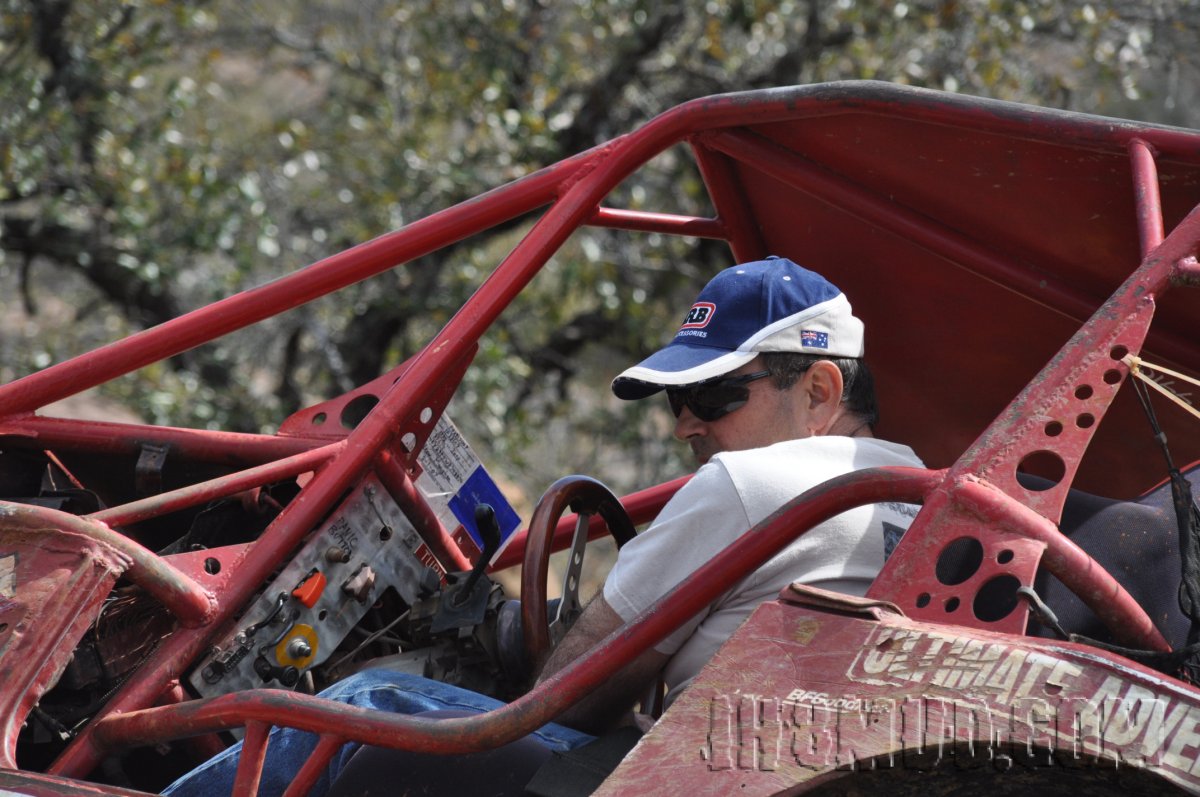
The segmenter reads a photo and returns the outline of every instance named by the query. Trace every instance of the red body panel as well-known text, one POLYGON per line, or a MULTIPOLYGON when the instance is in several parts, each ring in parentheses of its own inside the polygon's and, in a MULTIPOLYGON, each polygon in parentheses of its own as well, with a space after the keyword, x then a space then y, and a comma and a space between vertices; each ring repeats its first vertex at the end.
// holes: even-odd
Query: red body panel
POLYGON ((596 797, 633 794, 770 795, 803 793, 840 777, 851 794, 857 777, 873 769, 920 776, 926 794, 959 786, 974 771, 985 770, 987 793, 1005 793, 1005 778, 1020 784, 1020 793, 1040 793, 1038 782, 1072 783, 1087 793, 1097 793, 1082 774, 1106 775, 1129 793, 1161 793, 1172 784, 1194 793, 1200 791, 1200 696, 1153 671, 1131 664, 1097 658, 1093 649, 907 620, 893 606, 795 587, 782 601, 760 607, 604 784, 596 797))

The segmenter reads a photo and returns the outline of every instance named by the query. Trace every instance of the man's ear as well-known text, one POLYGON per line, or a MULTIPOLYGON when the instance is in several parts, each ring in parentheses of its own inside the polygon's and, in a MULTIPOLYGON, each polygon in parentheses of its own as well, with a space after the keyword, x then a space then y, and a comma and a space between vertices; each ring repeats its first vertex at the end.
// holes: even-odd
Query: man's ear
POLYGON ((832 362, 825 360, 815 362, 805 373, 802 382, 804 399, 807 403, 809 432, 814 436, 825 435, 839 417, 844 383, 840 369, 832 362))

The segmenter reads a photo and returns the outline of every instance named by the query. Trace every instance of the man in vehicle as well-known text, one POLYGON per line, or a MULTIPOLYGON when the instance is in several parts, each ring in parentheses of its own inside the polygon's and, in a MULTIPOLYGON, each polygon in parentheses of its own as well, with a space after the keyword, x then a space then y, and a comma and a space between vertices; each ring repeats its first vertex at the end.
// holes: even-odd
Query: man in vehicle
MULTIPOLYGON (((677 418, 674 435, 690 445, 700 468, 646 531, 624 546, 604 586, 551 657, 545 673, 556 672, 616 628, 629 621, 748 530, 805 490, 847 472, 876 466, 924 466, 909 447, 873 438, 872 427, 879 416, 871 376, 863 362, 864 330, 844 295, 823 277, 780 257, 722 270, 700 294, 671 343, 613 380, 614 394, 635 401, 664 391, 677 418)), ((661 672, 668 687, 668 705, 756 606, 796 581, 858 595, 863 595, 884 562, 885 542, 899 537, 917 507, 891 504, 862 507, 838 516, 805 534, 713 605, 640 658, 559 721, 594 733, 608 727, 661 672)))
MULTIPOLYGON (((704 288, 670 344, 614 379, 613 390, 620 399, 637 400, 665 391, 676 419, 675 436, 688 443, 701 467, 646 530, 622 548, 604 586, 547 661, 542 678, 562 669, 615 629, 629 621, 749 529, 805 490, 850 471, 879 466, 924 466, 909 447, 873 438, 877 409, 871 376, 863 363, 864 329, 844 295, 824 278, 780 257, 724 269, 704 288)), ((856 508, 812 529, 565 715, 531 736, 542 749, 569 750, 619 723, 645 689, 661 675, 668 687, 668 705, 753 609, 795 581, 862 595, 884 563, 887 538, 897 538, 915 514, 915 507, 891 504, 856 508)), ((430 711, 487 711, 500 704, 490 698, 413 676, 373 669, 334 685, 323 695, 356 705, 411 714, 430 711)), ((280 792, 314 747, 313 735, 281 729, 271 737, 261 794, 280 792)), ((174 784, 168 793, 183 795, 228 793, 235 765, 231 749, 174 784)), ((329 780, 348 762, 354 748, 348 745, 330 764, 329 780)), ((322 794, 330 781, 323 779, 312 793, 322 794)))

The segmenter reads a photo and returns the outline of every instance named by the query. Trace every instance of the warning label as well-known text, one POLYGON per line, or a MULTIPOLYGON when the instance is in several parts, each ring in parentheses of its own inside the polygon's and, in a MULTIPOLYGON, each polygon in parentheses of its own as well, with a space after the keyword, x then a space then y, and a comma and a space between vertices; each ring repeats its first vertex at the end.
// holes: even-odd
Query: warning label
POLYGON ((469 445, 449 419, 442 415, 417 459, 423 471, 417 483, 441 522, 451 532, 461 524, 479 548, 483 547, 482 537, 475 525, 474 512, 477 505, 483 503, 489 504, 495 512, 501 534, 501 550, 519 526, 520 519, 469 445))

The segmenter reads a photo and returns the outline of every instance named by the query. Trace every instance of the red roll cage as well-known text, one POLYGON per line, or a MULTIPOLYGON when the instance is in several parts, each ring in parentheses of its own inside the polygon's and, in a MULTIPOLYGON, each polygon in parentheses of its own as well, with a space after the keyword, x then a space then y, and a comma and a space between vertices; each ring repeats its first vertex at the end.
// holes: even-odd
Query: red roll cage
MULTIPOLYGON (((1070 487, 1129 498, 1159 479, 1161 456, 1123 385, 1131 354, 1200 374, 1194 303, 1167 290, 1199 282, 1200 133, 868 82, 818 85, 708 97, 669 110, 634 132, 271 282, 0 387, 0 435, 5 448, 134 459, 161 445, 205 475, 192 484, 81 517, 27 505, 0 503, 5 544, 72 535, 116 552, 112 569, 153 594, 180 623, 46 772, 81 779, 112 749, 247 725, 246 749, 235 794, 256 785, 269 725, 284 724, 321 732, 322 744, 289 793, 302 794, 344 739, 439 753, 483 749, 517 738, 546 722, 815 523, 849 507, 887 500, 925 504, 869 593, 918 621, 1011 634, 1024 633, 1026 609, 982 621, 969 608, 982 586, 1003 575, 1029 585, 1041 564, 1087 600, 1130 645, 1163 650, 1167 643, 1123 588, 1055 529, 1070 487), (867 324, 868 347, 886 414, 880 434, 915 446, 938 471, 861 471, 798 498, 756 534, 748 534, 625 630, 606 640, 587 657, 503 709, 478 718, 438 722, 369 713, 298 694, 261 691, 187 701, 178 686, 181 675, 301 542, 369 472, 377 475, 446 570, 468 569, 468 560, 413 487, 419 451, 467 369, 481 336, 576 229, 586 225, 726 240, 736 261, 782 254, 820 271, 842 286, 867 324), (36 412, 51 403, 293 308, 542 208, 541 217, 422 352, 366 386, 296 414, 271 436, 49 418, 36 412), (253 544, 160 558, 120 534, 120 527, 309 472, 314 475, 253 544), (716 213, 708 218, 605 207, 605 198, 653 157, 682 142, 692 148, 716 213), (969 581, 949 587, 932 572, 937 553, 962 536, 981 539, 986 562, 969 581), (364 394, 379 400, 354 429, 323 422, 364 394), (1052 485, 1039 491, 1023 487, 1015 475, 1035 458, 1051 462, 1052 485)), ((12 637, 0 653, 10 674, 0 688, 5 740, 0 765, 16 770, 15 731, 70 658, 71 649, 12 637)), ((1162 418, 1178 459, 1200 459, 1200 438, 1182 414, 1162 418)), ((629 496, 623 501, 636 523, 652 518, 682 479, 629 496)), ((64 790, 63 782, 29 776, 22 789, 64 790)), ((516 565, 524 545, 517 539, 493 567, 516 565)), ((84 616, 104 598, 103 584, 77 610, 84 616)), ((566 546, 573 521, 559 523, 556 545, 566 546)))

